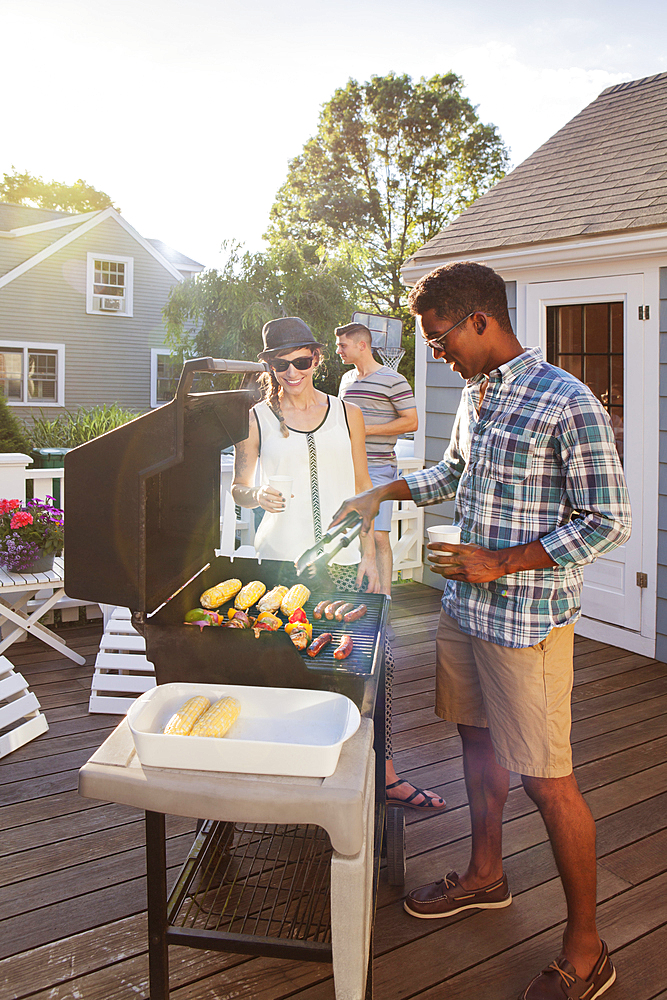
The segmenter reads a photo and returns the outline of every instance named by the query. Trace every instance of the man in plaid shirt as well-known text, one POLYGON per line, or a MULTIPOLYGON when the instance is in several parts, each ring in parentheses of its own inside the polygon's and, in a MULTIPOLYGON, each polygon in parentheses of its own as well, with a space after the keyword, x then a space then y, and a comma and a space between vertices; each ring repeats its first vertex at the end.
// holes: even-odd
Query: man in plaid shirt
POLYGON ((595 923, 596 883, 595 824, 573 775, 570 741, 574 622, 579 616, 584 566, 629 539, 631 518, 628 494, 608 415, 594 394, 573 376, 544 362, 540 349, 524 350, 511 329, 503 278, 481 264, 462 262, 441 267, 418 281, 408 300, 435 358, 443 360, 466 381, 448 450, 440 464, 348 500, 334 520, 355 508, 362 514, 367 531, 382 500, 412 499, 421 506, 455 498, 455 524, 461 527, 461 544, 430 543, 429 563, 446 579, 436 646, 436 713, 457 724, 462 740, 465 779, 471 815, 472 847, 469 868, 409 892, 404 905, 408 913, 423 920, 446 917, 467 909, 502 908, 512 900, 502 863, 502 817, 511 771, 521 774, 524 787, 543 816, 565 892, 568 913, 561 955, 528 984, 519 1000, 594 1000, 610 987, 616 975, 595 923))

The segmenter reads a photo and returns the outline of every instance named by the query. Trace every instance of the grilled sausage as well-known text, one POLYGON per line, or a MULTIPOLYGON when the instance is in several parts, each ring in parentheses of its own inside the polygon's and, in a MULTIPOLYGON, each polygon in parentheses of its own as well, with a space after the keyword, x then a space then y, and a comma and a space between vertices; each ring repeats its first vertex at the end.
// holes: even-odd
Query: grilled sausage
POLYGON ((329 603, 329 598, 319 602, 315 608, 313 612, 313 617, 316 619, 320 619, 322 618, 326 608, 329 603))
POLYGON ((342 600, 338 600, 340 601, 335 601, 328 604, 325 609, 325 617, 329 620, 333 620, 335 612, 338 608, 346 602, 342 600))
POLYGON ((335 620, 339 622, 343 621, 344 615, 349 612, 354 608, 354 603, 344 603, 335 611, 334 616, 335 620))
POLYGON ((334 658, 339 659, 343 659, 350 655, 353 647, 353 641, 351 636, 344 635, 341 639, 339 645, 334 651, 334 658))
POLYGON ((314 657, 330 642, 332 641, 332 637, 331 633, 322 633, 310 645, 307 650, 308 656, 314 657))
POLYGON ((367 606, 362 604, 344 614, 342 620, 346 623, 352 622, 360 619, 367 613, 367 606))

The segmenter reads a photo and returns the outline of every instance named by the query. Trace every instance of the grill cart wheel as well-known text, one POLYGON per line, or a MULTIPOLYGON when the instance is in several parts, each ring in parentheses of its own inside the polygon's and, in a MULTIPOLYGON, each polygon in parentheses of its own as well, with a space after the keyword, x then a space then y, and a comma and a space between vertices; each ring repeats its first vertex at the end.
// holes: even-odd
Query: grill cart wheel
POLYGON ((388 883, 392 885, 403 885, 405 880, 406 864, 405 815, 403 806, 387 805, 386 814, 386 848, 388 883))

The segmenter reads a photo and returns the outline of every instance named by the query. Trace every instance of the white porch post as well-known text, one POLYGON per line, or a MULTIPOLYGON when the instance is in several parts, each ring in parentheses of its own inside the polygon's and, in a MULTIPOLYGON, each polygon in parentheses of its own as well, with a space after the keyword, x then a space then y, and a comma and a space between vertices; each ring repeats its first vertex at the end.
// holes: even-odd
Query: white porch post
POLYGON ((0 453, 0 498, 11 499, 18 499, 23 503, 26 498, 25 482, 26 478, 26 469, 33 461, 32 457, 21 453, 0 453))

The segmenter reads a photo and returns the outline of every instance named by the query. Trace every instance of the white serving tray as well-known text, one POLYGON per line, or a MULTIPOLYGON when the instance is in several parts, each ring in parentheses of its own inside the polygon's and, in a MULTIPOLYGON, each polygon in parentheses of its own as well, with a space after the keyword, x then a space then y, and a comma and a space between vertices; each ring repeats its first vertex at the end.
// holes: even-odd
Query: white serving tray
POLYGON ((169 768, 311 777, 328 777, 335 771, 343 743, 355 733, 360 723, 360 711, 349 698, 339 693, 300 689, 178 682, 160 685, 142 694, 129 709, 127 718, 141 765, 169 768), (242 703, 239 718, 223 738, 164 735, 162 731, 171 716, 190 698, 201 693, 212 702, 228 695, 236 698, 242 703))

